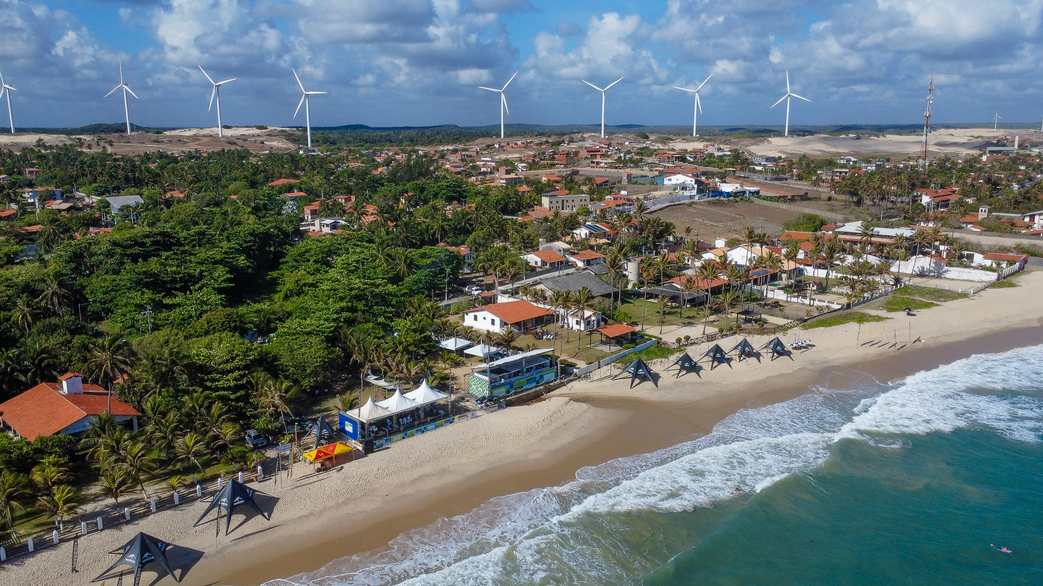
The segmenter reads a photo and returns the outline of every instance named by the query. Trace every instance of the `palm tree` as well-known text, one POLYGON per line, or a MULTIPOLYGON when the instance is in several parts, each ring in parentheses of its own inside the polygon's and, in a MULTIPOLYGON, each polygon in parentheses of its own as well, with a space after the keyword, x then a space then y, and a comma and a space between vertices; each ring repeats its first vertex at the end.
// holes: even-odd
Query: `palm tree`
POLYGON ((53 306, 55 310, 60 316, 64 317, 64 307, 71 303, 73 298, 71 293, 57 278, 52 272, 46 278, 43 291, 36 301, 53 306))
POLYGON ((495 344, 502 347, 510 354, 512 350, 516 349, 516 346, 519 335, 518 331, 511 327, 508 327, 505 331, 497 336, 495 340, 495 344))
POLYGON ((241 429, 239 425, 233 422, 229 421, 223 423, 217 428, 213 430, 212 435, 211 446, 216 449, 223 451, 232 447, 241 435, 241 429))
POLYGON ((142 479, 143 475, 151 474, 157 467, 155 460, 151 455, 150 448, 141 442, 133 441, 126 446, 121 455, 122 464, 126 469, 129 475, 136 481, 144 494, 144 487, 142 479))
POLYGON ((706 327, 710 311, 709 307, 712 297, 711 293, 713 281, 717 279, 720 272, 720 268, 718 264, 714 262, 704 262, 699 268, 699 278, 703 281, 706 293, 706 307, 704 311, 706 318, 704 321, 703 334, 706 335, 706 327))
POLYGON ((621 249, 614 247, 610 250, 606 260, 606 266, 609 272, 610 281, 616 288, 618 292, 618 300, 616 304, 617 311, 621 301, 621 293, 622 283, 621 281, 624 276, 624 265, 625 261, 621 249))
MULTIPOLYGON (((720 296, 720 303, 724 310, 725 314, 725 326, 727 327, 727 323, 730 311, 737 301, 737 295, 735 291, 727 291, 720 296)), ((737 324, 738 322, 738 315, 737 317, 737 324)))
POLYGON ((841 251, 839 246, 836 240, 830 240, 825 243, 822 250, 822 259, 826 269, 826 288, 828 291, 830 272, 832 267, 835 263, 841 251))
POLYGON ((585 312, 590 309, 593 298, 591 291, 583 286, 573 297, 573 306, 579 315, 579 320, 582 325, 578 336, 579 342, 577 348, 577 353, 581 347, 583 331, 585 328, 585 312))
POLYGON ((662 335, 664 317, 665 307, 669 302, 670 298, 664 295, 660 295, 657 299, 657 304, 659 308, 659 334, 662 335))
POLYGON ((119 466, 108 466, 103 469, 100 480, 101 487, 100 494, 113 499, 117 508, 119 507, 119 498, 124 495, 129 493, 131 489, 131 483, 127 469, 119 466))
POLYGON ((13 511, 25 511, 22 501, 28 494, 25 485, 25 478, 9 469, 0 470, 0 523, 6 523, 11 533, 17 535, 13 522, 13 511))
POLYGON ((261 411, 269 415, 277 413, 289 416, 291 413, 287 401, 298 394, 299 388, 289 381, 281 379, 278 380, 268 377, 261 388, 261 392, 258 398, 258 406, 261 411))
POLYGON ((200 435, 194 432, 189 432, 175 442, 175 451, 178 456, 196 465, 201 474, 204 470, 198 459, 202 456, 205 450, 203 439, 200 435))
POLYGON ((69 477, 69 471, 62 461, 55 457, 54 455, 43 460, 32 469, 30 476, 31 479, 41 490, 50 492, 54 487, 59 485, 69 477))
POLYGON ((109 395, 108 411, 111 411, 112 383, 129 372, 132 364, 131 359, 131 350, 126 340, 116 335, 109 335, 100 342, 92 344, 89 349, 91 356, 87 365, 89 370, 93 372, 93 378, 103 381, 108 385, 109 395))
POLYGON ((33 322, 33 309, 28 298, 23 296, 17 300, 12 316, 12 322, 18 326, 23 328, 28 335, 33 322))
POLYGON ((78 511, 83 500, 82 495, 72 486, 63 484, 54 487, 50 493, 38 498, 38 503, 37 508, 45 512, 55 520, 56 524, 61 524, 68 518, 73 515, 78 511))

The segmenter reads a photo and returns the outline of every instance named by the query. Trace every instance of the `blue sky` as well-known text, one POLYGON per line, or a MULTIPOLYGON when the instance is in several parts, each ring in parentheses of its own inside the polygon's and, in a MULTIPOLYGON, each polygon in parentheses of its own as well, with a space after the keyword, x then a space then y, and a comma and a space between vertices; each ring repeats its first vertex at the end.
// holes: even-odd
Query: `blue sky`
POLYGON ((206 111, 211 87, 196 67, 200 63, 215 78, 239 77, 222 90, 224 122, 228 124, 290 125, 300 95, 290 68, 296 68, 307 88, 330 92, 312 100, 313 125, 367 124, 373 126, 499 123, 498 99, 476 85, 501 86, 516 70, 521 72, 508 89, 509 123, 597 123, 601 97, 579 79, 602 85, 625 76, 608 94, 608 124, 691 124, 691 96, 671 88, 693 84, 714 73, 703 92, 702 125, 782 124, 785 110, 767 108, 785 93, 785 71, 790 71, 794 91, 814 101, 794 103, 791 124, 921 123, 928 77, 936 75, 936 122, 985 122, 997 111, 1008 122, 1032 122, 1043 116, 1043 0, 851 0, 841 3, 813 0, 598 0, 0 0, 0 71, 14 88, 15 123, 21 126, 71 126, 123 119, 118 97, 101 98, 118 83, 118 60, 122 58, 127 83, 142 99, 131 104, 132 121, 149 126, 201 126, 215 124, 216 116, 206 111))

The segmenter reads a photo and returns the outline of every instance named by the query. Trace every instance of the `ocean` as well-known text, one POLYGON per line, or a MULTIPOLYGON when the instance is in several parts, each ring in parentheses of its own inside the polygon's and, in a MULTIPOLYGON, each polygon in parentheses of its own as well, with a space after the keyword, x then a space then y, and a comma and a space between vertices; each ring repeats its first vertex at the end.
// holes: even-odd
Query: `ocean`
POLYGON ((316 572, 268 583, 274 585, 589 585, 622 584, 650 586, 747 585, 1043 584, 1043 345, 996 354, 978 355, 888 384, 867 376, 815 387, 810 393, 784 403, 741 411, 720 422, 710 434, 666 449, 578 470, 574 482, 491 499, 471 512, 402 534, 383 549, 337 559, 316 572))

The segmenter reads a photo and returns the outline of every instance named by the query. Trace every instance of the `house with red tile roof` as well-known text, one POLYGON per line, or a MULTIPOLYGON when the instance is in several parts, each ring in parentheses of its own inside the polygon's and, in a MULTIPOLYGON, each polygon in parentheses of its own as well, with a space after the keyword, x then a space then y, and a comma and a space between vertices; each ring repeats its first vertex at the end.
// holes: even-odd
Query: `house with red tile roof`
POLYGON ((298 183, 301 181, 298 179, 287 179, 278 179, 273 181, 268 184, 269 187, 279 187, 287 184, 294 183, 298 183))
POLYGON ((533 304, 525 300, 491 304, 463 312, 463 324, 477 329, 499 333, 503 333, 509 328, 524 332, 534 329, 553 322, 554 311, 533 304))
POLYGON ((60 378, 58 382, 44 382, 0 404, 0 425, 5 428, 30 441, 40 436, 57 435, 79 435, 86 431, 99 415, 107 411, 111 412, 117 422, 131 421, 133 429, 137 430, 140 413, 99 386, 83 382, 81 374, 69 373, 60 378))
POLYGON ((597 264, 601 264, 605 262, 605 256, 593 250, 583 250, 569 254, 567 258, 578 268, 586 267, 597 264))
POLYGON ((522 256, 522 257, 531 267, 542 269, 558 269, 565 268, 568 264, 568 259, 552 250, 539 250, 522 256))

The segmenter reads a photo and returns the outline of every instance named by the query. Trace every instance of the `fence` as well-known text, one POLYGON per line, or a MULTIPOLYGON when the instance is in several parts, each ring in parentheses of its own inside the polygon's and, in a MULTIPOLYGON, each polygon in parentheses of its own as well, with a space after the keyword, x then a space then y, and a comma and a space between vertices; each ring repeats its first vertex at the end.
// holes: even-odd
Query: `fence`
MULTIPOLYGON (((82 516, 74 520, 67 520, 60 526, 51 531, 33 535, 28 537, 21 536, 0 543, 0 563, 42 550, 54 547, 64 542, 73 541, 74 549, 78 549, 78 539, 98 533, 107 528, 111 528, 132 522, 136 519, 178 506, 200 500, 217 492, 218 479, 196 483, 183 494, 173 495, 155 496, 145 503, 137 500, 132 504, 126 504, 129 499, 118 508, 113 508, 93 515, 89 518, 82 516)), ((234 478, 247 482, 258 481, 257 470, 239 472, 234 478)))
POLYGON ((615 362, 629 354, 650 348, 658 344, 659 340, 651 340, 633 348, 625 350, 616 354, 587 365, 581 368, 574 370, 574 375, 578 376, 582 376, 615 362))

